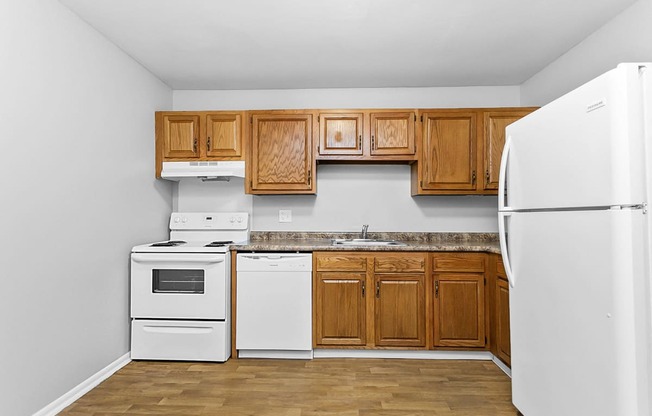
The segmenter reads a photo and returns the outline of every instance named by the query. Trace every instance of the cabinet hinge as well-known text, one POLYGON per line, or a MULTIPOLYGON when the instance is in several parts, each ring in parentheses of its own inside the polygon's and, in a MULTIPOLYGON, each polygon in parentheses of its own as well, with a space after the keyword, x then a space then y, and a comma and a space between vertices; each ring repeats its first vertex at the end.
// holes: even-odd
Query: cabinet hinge
POLYGON ((484 281, 484 285, 488 284, 487 283, 487 280, 485 276, 484 281))
POLYGON ((414 118, 414 122, 418 121, 417 120, 417 117, 415 113, 414 118))
POLYGON ((485 335, 485 346, 487 343, 487 338, 485 335))
POLYGON ((253 117, 250 117, 250 124, 253 124, 253 117))
POLYGON ((420 122, 423 122, 423 115, 421 115, 420 118, 420 122))
POLYGON ((318 153, 320 153, 320 145, 318 145, 317 148, 318 153))
POLYGON ((420 183, 420 187, 423 188, 423 182, 421 179, 420 183))

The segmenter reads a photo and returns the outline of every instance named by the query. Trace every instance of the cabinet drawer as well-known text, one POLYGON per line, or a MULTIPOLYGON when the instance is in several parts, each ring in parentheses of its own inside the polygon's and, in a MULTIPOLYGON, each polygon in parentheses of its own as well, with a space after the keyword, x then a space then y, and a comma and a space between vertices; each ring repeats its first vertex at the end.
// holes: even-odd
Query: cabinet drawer
POLYGON ((425 255, 421 254, 409 254, 395 254, 375 257, 374 270, 377 273, 409 272, 425 272, 425 255))
POLYGON ((316 258, 316 269, 319 271, 366 271, 367 267, 367 261, 366 257, 350 255, 318 255, 316 258))
POLYGON ((484 272, 485 268, 485 261, 486 255, 481 253, 436 253, 432 255, 432 266, 434 272, 444 271, 463 272, 484 272))

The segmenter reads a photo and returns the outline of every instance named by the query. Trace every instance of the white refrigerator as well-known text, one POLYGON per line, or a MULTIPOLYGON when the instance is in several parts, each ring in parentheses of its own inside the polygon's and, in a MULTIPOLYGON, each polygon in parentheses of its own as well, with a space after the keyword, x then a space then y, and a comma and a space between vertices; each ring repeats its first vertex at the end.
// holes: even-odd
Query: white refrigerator
POLYGON ((650 271, 650 199, 652 184, 652 63, 622 64, 507 127, 507 137, 502 159, 499 192, 499 228, 502 254, 510 285, 511 354, 513 403, 524 416, 648 416, 652 414, 652 325, 650 271))

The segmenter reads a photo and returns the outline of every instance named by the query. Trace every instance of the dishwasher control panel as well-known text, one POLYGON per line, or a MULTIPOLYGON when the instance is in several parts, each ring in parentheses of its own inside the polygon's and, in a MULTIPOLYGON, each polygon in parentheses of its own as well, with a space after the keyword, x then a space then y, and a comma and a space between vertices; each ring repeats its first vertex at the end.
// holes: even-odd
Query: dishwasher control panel
POLYGON ((237 255, 237 262, 236 271, 312 271, 312 253, 241 253, 237 255))

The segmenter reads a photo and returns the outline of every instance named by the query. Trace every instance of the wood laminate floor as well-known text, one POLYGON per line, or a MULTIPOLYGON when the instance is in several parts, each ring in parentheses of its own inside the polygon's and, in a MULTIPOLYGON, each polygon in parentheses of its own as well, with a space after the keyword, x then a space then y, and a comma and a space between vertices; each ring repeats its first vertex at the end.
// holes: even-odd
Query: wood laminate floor
POLYGON ((63 411, 61 415, 75 416, 130 415, 187 415, 326 416, 365 416, 376 415, 395 416, 450 415, 461 416, 518 415, 511 403, 511 380, 490 361, 355 359, 321 359, 308 361, 243 359, 230 360, 224 364, 164 362, 131 362, 63 411))

